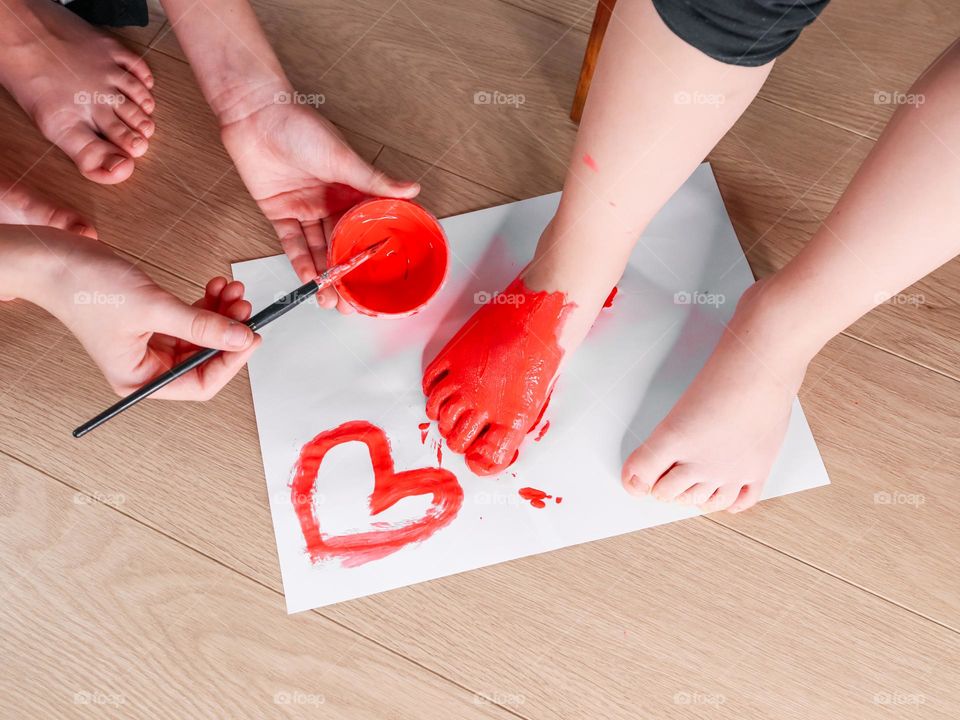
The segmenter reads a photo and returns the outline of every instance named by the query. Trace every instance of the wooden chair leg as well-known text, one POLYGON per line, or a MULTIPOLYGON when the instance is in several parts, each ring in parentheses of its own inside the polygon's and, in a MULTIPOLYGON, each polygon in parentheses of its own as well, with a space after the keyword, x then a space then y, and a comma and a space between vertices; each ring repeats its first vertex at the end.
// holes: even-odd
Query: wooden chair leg
POLYGON ((579 124, 595 69, 603 38, 611 17, 616 0, 598 0, 597 7, 589 37, 580 73, 570 117, 575 122, 579 124))

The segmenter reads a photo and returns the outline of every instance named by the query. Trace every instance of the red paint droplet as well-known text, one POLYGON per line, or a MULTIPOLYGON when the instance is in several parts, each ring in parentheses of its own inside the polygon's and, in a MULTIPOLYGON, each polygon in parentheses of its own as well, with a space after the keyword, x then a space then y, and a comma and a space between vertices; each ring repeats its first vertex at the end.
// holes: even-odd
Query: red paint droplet
POLYGON ((597 172, 598 170, 598 166, 596 162, 590 154, 584 154, 583 161, 592 171, 597 172))
POLYGON ((550 426, 550 422, 548 419, 542 426, 539 432, 535 438, 535 441, 540 441, 544 436, 548 430, 550 426))
POLYGON ((555 499, 556 504, 560 504, 562 502, 563 498, 562 496, 557 496, 555 499))
POLYGON ((422 444, 425 444, 429 429, 430 425, 429 421, 424 423, 420 423, 418 426, 421 432, 421 440, 422 444))
POLYGON ((612 307, 615 298, 618 292, 618 287, 614 286, 603 305, 604 308, 608 308, 612 307))
POLYGON ((438 442, 437 449, 437 459, 438 465, 442 465, 442 445, 438 442))
POLYGON ((529 487, 519 489, 518 493, 522 498, 530 502, 533 507, 541 509, 545 507, 544 499, 552 499, 552 496, 541 490, 529 487))

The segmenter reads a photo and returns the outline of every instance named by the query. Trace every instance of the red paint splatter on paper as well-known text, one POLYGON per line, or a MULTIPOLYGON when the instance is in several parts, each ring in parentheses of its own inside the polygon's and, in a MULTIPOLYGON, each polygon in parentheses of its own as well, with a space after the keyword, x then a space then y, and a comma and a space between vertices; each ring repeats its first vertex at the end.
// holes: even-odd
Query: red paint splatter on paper
POLYGON ((583 162, 593 171, 597 173, 599 169, 597 164, 590 154, 586 153, 583 157, 583 162))
POLYGON ((532 506, 541 509, 545 507, 545 500, 552 499, 552 496, 541 490, 529 487, 526 487, 519 489, 518 493, 523 499, 529 501, 532 506))
POLYGON ((548 419, 541 427, 537 435, 534 439, 535 441, 539 442, 544 436, 549 429, 550 425, 550 421, 548 419))
POLYGON ((294 469, 291 485, 291 498, 306 544, 307 552, 312 562, 338 558, 343 567, 355 567, 391 554, 410 544, 425 540, 452 521, 459 511, 463 500, 463 491, 452 472, 439 468, 425 468, 396 472, 388 439, 384 431, 366 421, 353 421, 320 434, 304 445, 294 469), (371 516, 375 516, 407 497, 432 494, 432 503, 422 518, 388 525, 381 523, 374 530, 330 537, 323 532, 314 505, 317 474, 328 451, 341 444, 354 441, 367 444, 375 478, 374 487, 368 501, 371 516))
POLYGON ((429 421, 424 423, 420 423, 418 427, 421 433, 421 441, 424 445, 429 431, 430 425, 429 421))

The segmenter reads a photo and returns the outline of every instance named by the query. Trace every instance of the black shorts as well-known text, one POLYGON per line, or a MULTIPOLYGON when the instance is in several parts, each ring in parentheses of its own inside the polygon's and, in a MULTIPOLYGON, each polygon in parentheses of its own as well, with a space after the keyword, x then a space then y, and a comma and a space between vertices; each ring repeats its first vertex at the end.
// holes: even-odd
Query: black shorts
POLYGON ((72 0, 65 6, 70 10, 92 24, 111 27, 146 26, 149 21, 148 9, 146 0, 72 0))
POLYGON ((665 23, 678 37, 707 55, 723 63, 745 66, 760 66, 772 61, 791 46, 805 27, 814 21, 830 0, 813 0, 806 2, 799 0, 652 0, 655 8, 665 23))

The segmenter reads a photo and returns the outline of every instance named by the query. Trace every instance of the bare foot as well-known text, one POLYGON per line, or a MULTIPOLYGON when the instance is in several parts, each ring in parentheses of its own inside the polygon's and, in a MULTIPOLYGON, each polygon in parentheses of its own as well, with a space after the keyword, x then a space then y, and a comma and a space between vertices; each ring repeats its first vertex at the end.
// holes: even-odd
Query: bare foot
MULTIPOLYGON (((579 346, 611 290, 610 278, 592 277, 586 272, 567 274, 549 257, 542 257, 533 261, 510 286, 480 307, 426 369, 423 382, 428 417, 439 422, 439 430, 452 451, 464 454, 469 468, 481 476, 499 473, 515 461, 524 438, 538 424, 561 368, 563 358, 579 346)), ((544 245, 549 246, 550 228, 546 229, 544 245)))
POLYGON ((104 184, 115 184, 128 178, 134 170, 134 158, 144 155, 155 126, 149 115, 156 106, 149 90, 154 82, 147 64, 135 53, 122 46, 118 41, 103 34, 59 4, 45 0, 11 0, 0 7, 0 39, 4 46, 0 59, 0 81, 37 125, 45 137, 65 152, 88 179, 104 184))
POLYGON ((0 225, 29 225, 53 227, 97 239, 97 234, 90 221, 72 208, 57 204, 46 197, 22 185, 0 180, 0 225))
POLYGON ((794 398, 804 377, 807 363, 778 350, 777 341, 755 321, 764 291, 758 282, 743 295, 734 316, 707 363, 664 420, 624 464, 622 480, 625 488, 634 495, 652 494, 657 499, 695 505, 708 512, 728 509, 731 513, 745 510, 757 502, 784 438, 794 398))

